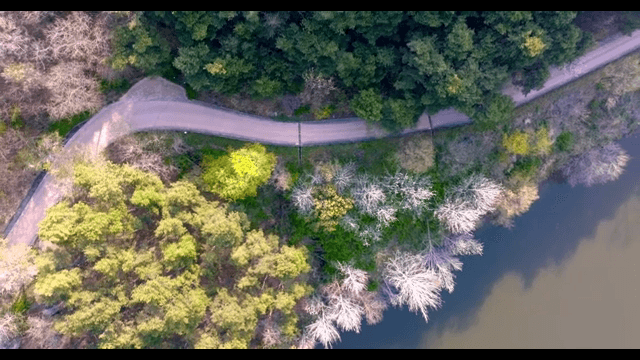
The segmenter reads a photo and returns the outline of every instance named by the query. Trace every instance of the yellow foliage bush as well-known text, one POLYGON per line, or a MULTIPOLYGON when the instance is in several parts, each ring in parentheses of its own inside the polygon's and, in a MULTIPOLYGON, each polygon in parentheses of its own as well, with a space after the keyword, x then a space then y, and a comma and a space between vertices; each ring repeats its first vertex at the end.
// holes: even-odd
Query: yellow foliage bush
POLYGON ((318 221, 317 226, 328 231, 334 231, 339 219, 343 217, 347 212, 353 208, 353 200, 349 198, 343 197, 338 194, 333 186, 325 186, 317 189, 319 190, 314 198, 314 206, 315 216, 318 221))
POLYGON ((518 155, 525 155, 529 154, 530 148, 529 146, 530 136, 528 133, 520 131, 516 131, 510 135, 504 135, 502 144, 506 150, 510 153, 518 155))
POLYGON ((521 46, 530 57, 534 57, 542 53, 546 47, 546 45, 543 41, 539 36, 532 36, 530 30, 525 38, 524 42, 521 46))
POLYGON ((536 155, 547 155, 551 153, 552 147, 552 142, 549 136, 548 131, 546 127, 542 127, 536 131, 534 137, 535 143, 533 147, 533 151, 532 152, 536 155))

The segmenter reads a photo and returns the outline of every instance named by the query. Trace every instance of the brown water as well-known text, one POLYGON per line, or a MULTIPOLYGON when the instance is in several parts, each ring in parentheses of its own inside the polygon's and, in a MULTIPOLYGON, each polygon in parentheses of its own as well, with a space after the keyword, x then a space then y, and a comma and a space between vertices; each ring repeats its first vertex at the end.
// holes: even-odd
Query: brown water
POLYGON ((640 197, 636 191, 632 197, 618 208, 614 218, 599 223, 594 237, 581 240, 574 254, 559 265, 552 264, 541 269, 529 288, 525 288, 523 279, 518 273, 510 272, 497 281, 467 329, 457 332, 455 324, 460 320, 455 318, 449 320, 441 335, 432 330, 427 332, 423 340, 424 347, 450 348, 635 348, 640 347, 640 276, 640 197))

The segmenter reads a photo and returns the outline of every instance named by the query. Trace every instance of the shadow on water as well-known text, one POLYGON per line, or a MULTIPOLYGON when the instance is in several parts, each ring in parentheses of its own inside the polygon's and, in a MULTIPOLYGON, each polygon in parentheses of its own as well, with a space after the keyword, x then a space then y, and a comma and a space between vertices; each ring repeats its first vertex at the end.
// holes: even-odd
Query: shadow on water
POLYGON ((434 334, 441 335, 446 324, 451 327, 451 320, 456 318, 455 331, 467 330, 473 322, 475 315, 489 294, 494 284, 507 273, 516 272, 522 276, 526 288, 530 287, 540 270, 550 265, 558 265, 573 255, 582 239, 593 237, 600 221, 613 218, 617 209, 638 190, 638 181, 640 174, 640 138, 636 134, 618 142, 631 157, 626 169, 619 179, 613 182, 588 188, 581 186, 572 187, 565 183, 547 182, 540 188, 540 199, 534 203, 529 211, 515 220, 515 226, 511 230, 487 224, 476 232, 476 237, 484 243, 484 255, 463 257, 463 270, 457 273, 455 292, 442 294, 443 306, 440 310, 430 312, 429 324, 419 315, 411 313, 405 308, 387 310, 382 322, 374 326, 365 325, 359 334, 351 333, 341 333, 342 341, 335 344, 334 348, 416 348, 422 346, 424 334, 429 330, 437 330, 434 334))

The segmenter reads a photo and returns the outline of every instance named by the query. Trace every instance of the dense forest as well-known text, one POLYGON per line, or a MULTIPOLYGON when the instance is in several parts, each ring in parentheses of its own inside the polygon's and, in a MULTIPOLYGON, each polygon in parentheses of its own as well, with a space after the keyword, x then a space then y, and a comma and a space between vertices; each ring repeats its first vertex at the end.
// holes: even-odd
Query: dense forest
POLYGON ((578 12, 365 12, 148 12, 137 14, 130 26, 119 28, 115 34, 113 66, 122 68, 128 64, 147 71, 177 70, 187 84, 196 91, 211 90, 228 94, 246 92, 257 98, 273 97, 287 92, 304 94, 303 98, 315 110, 328 105, 326 97, 329 89, 337 87, 348 100, 355 114, 370 121, 382 121, 391 128, 411 126, 424 109, 432 113, 452 105, 470 114, 491 101, 506 80, 513 76, 526 92, 541 86, 549 75, 548 67, 568 62, 584 52, 592 43, 592 37, 572 23, 578 12))
POLYGON ((529 91, 542 85, 549 74, 548 68, 574 59, 603 37, 620 31, 628 33, 640 25, 638 12, 4 12, 0 13, 0 116, 0 199, 2 222, 7 221, 36 170, 44 169, 71 186, 66 198, 46 212, 35 246, 0 244, 0 348, 311 348, 340 341, 340 331, 360 331, 363 323, 377 324, 388 306, 405 306, 424 317, 442 306, 441 292, 452 292, 465 255, 481 255, 484 247, 472 232, 485 221, 508 227, 538 199, 538 184, 556 173, 573 185, 593 185, 617 179, 630 158, 614 142, 640 125, 640 59, 636 54, 620 60, 520 109, 498 91, 509 80, 529 91), (201 99, 212 94, 250 113, 254 104, 278 103, 270 109, 321 119, 337 113, 355 115, 395 131, 413 125, 420 113, 452 106, 472 116, 472 125, 429 134, 423 133, 358 143, 299 149, 255 144, 191 133, 150 132, 121 137, 95 159, 64 158, 61 139, 78 124, 147 75, 158 75, 184 86, 189 97, 201 99))

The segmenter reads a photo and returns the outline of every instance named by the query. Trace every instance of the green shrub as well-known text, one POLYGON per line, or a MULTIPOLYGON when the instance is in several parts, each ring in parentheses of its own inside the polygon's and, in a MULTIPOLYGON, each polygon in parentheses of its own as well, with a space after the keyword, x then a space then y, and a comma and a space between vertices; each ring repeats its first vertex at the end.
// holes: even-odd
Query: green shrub
POLYGON ((18 129, 23 127, 24 126, 24 122, 21 115, 21 109, 17 106, 15 105, 11 107, 10 120, 11 118, 11 125, 14 129, 18 129))
POLYGON ((283 83, 277 80, 273 80, 263 76, 259 79, 255 80, 251 86, 251 90, 250 91, 253 98, 259 99, 272 98, 276 96, 281 94, 283 89, 283 83))
POLYGON ((189 84, 186 84, 185 88, 187 97, 189 99, 196 99, 198 95, 197 91, 192 88, 189 84))
POLYGON ((487 104, 482 111, 477 114, 474 120, 474 125, 479 131, 484 131, 496 129, 508 123, 512 119, 515 106, 515 104, 511 98, 502 94, 498 94, 491 97, 487 102, 487 104))
POLYGON ((323 251, 323 257, 326 262, 324 269, 327 273, 332 274, 335 270, 333 265, 336 261, 343 262, 348 262, 353 260, 354 262, 367 263, 364 258, 371 252, 370 248, 364 246, 363 242, 355 236, 355 234, 348 232, 338 226, 335 231, 328 234, 322 234, 319 242, 323 251))
POLYGON ((536 176, 539 169, 542 163, 540 159, 536 157, 525 157, 518 160, 514 165, 514 166, 509 173, 509 180, 512 184, 517 185, 523 184, 531 181, 536 176))
POLYGON ((7 129, 7 125, 6 125, 5 121, 0 119, 0 135, 4 134, 5 133, 7 129))
POLYGON ((92 113, 88 110, 74 115, 69 118, 62 119, 52 123, 50 123, 49 127, 49 131, 52 132, 57 131, 60 136, 62 137, 66 136, 73 127, 78 124, 86 120, 91 117, 92 113))
POLYGON ((551 153, 552 147, 552 143, 550 138, 546 127, 542 127, 535 132, 534 137, 535 142, 532 147, 532 153, 539 155, 547 155, 551 153))
POLYGON ((31 303, 27 298, 26 294, 23 292, 21 292, 20 296, 15 300, 11 306, 11 312, 18 314, 22 314, 28 311, 31 305, 31 303))
POLYGON ((557 151, 562 152, 568 152, 572 150, 573 148, 574 142, 574 138, 572 133, 567 131, 563 131, 557 138, 555 143, 557 151))
POLYGON ((294 111, 294 115, 297 116, 304 115, 302 114, 307 114, 311 112, 310 105, 306 104, 298 108, 294 111))
POLYGON ((118 93, 123 93, 127 91, 131 86, 130 82, 124 78, 118 78, 120 79, 115 79, 111 81, 105 79, 101 79, 99 88, 100 92, 105 93, 109 91, 114 91, 118 93))
POLYGON ((593 99, 589 104, 589 106, 590 110, 594 111, 598 110, 602 107, 603 103, 604 102, 596 99, 593 99))
POLYGON ((379 286, 379 281, 375 280, 370 280, 368 284, 367 285, 367 291, 369 291, 373 292, 378 290, 379 286))

